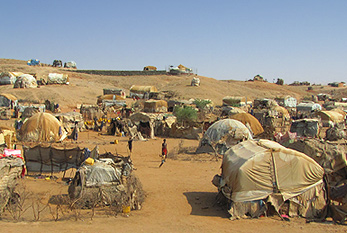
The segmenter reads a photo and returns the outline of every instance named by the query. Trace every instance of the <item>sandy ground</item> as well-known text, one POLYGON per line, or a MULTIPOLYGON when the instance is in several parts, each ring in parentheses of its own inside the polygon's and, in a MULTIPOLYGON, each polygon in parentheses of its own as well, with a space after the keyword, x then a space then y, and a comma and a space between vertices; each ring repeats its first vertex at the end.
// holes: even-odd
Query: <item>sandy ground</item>
MULTIPOLYGON (((198 155, 192 154, 174 154, 182 139, 168 139, 168 146, 170 158, 162 167, 158 168, 160 162, 161 138, 147 141, 134 141, 132 157, 136 170, 135 172, 142 182, 146 195, 145 201, 141 210, 131 212, 129 216, 121 214, 115 217, 97 213, 92 220, 87 216, 92 216, 87 210, 81 220, 75 221, 73 217, 66 216, 55 222, 47 210, 42 215, 42 221, 36 222, 31 220, 22 222, 14 223, 4 219, 0 222, 1 232, 59 232, 63 231, 80 232, 201 232, 281 232, 347 232, 347 226, 335 225, 330 222, 324 223, 305 223, 304 219, 297 218, 291 219, 291 222, 283 222, 277 216, 257 219, 246 219, 233 221, 229 220, 226 210, 219 206, 214 204, 217 191, 211 182, 214 175, 220 172, 221 160, 207 154, 198 155)), ((127 155, 127 138, 118 138, 113 136, 99 135, 94 132, 80 132, 79 146, 86 146, 90 148, 99 145, 101 153, 105 151, 127 155), (118 145, 111 144, 116 138, 120 141, 118 145)), ((67 185, 59 179, 57 181, 37 179, 28 176, 24 181, 28 189, 44 199, 52 195, 67 194, 67 185)), ((197 147, 198 140, 183 140, 183 147, 197 147)), ((27 216, 31 214, 29 209, 27 216)))
MULTIPOLYGON (((226 212, 223 208, 214 205, 217 189, 212 185, 211 181, 214 175, 220 172, 221 161, 210 155, 202 155, 188 154, 172 155, 182 139, 168 139, 168 147, 171 158, 159 169, 162 138, 144 142, 134 141, 132 159, 137 170, 135 172, 140 179, 147 196, 142 209, 138 211, 132 211, 129 216, 120 215, 113 217, 97 212, 92 221, 90 217, 90 211, 84 211, 85 217, 77 221, 70 215, 63 216, 56 223, 47 209, 42 213, 41 221, 34 222, 30 210, 25 213, 26 221, 17 222, 9 221, 9 216, 5 216, 0 222, 1 232, 142 232, 301 232, 347 232, 346 226, 335 225, 330 222, 324 223, 312 223, 306 224, 304 219, 293 219, 289 222, 284 222, 276 217, 230 221, 226 212)), ((52 85, 34 89, 14 89, 10 86, 0 86, 0 93, 12 93, 22 101, 43 103, 47 98, 59 103, 63 111, 68 111, 83 103, 95 104, 97 96, 102 94, 102 88, 121 87, 127 89, 133 84, 142 85, 155 85, 160 91, 167 90, 174 91, 178 98, 184 99, 195 98, 210 98, 217 104, 221 104, 223 96, 236 95, 246 96, 252 99, 256 98, 273 97, 280 95, 290 95, 300 98, 325 91, 330 93, 333 88, 325 87, 314 87, 314 92, 307 92, 307 87, 301 87, 281 86, 270 83, 231 81, 221 81, 201 76, 201 84, 199 88, 189 86, 191 77, 166 76, 130 77, 110 77, 94 75, 76 74, 61 68, 45 67, 29 67, 23 61, 0 59, 0 71, 18 71, 36 73, 42 78, 50 72, 67 73, 70 78, 70 85, 52 85)), ((118 138, 120 143, 116 145, 109 143, 114 141, 117 137, 100 135, 94 132, 81 132, 78 145, 92 149, 95 145, 99 145, 101 154, 106 151, 127 155, 127 138, 118 138)), ((66 194, 68 186, 60 180, 50 180, 36 179, 29 177, 23 180, 27 188, 34 196, 46 202, 51 195, 66 194)), ((195 140, 183 140, 183 147, 196 147, 199 142, 195 140)), ((6 121, 0 121, 0 125, 10 126, 13 122, 6 121)), ((343 96, 347 88, 341 88, 339 95, 343 96)))

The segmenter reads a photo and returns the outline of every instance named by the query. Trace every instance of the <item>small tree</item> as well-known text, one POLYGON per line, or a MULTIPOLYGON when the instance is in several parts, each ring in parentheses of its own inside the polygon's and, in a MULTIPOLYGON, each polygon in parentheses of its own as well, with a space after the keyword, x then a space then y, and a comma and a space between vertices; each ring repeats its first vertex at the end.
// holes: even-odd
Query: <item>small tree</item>
POLYGON ((190 106, 178 107, 180 106, 175 106, 173 113, 177 118, 177 120, 178 122, 183 124, 188 123, 188 124, 194 122, 197 118, 197 110, 194 108, 190 106))

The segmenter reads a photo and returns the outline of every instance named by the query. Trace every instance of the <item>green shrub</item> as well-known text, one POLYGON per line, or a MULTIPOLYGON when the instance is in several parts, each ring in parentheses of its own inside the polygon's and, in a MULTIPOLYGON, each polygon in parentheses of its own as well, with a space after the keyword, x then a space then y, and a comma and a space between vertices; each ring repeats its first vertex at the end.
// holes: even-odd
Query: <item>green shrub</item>
POLYGON ((197 118, 197 110, 194 108, 190 106, 178 107, 180 106, 175 106, 173 112, 173 114, 177 117, 177 121, 180 123, 190 123, 194 122, 197 118))
POLYGON ((211 100, 204 100, 200 99, 196 99, 192 102, 196 105, 197 108, 202 109, 206 107, 206 105, 210 104, 211 102, 211 100))

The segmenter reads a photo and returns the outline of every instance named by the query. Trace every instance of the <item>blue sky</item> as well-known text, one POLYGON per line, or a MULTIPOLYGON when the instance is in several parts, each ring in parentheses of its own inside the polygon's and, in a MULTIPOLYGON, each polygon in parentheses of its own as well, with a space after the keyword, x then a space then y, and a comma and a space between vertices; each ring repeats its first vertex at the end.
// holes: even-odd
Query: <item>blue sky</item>
POLYGON ((103 0, 94 1, 84 0, 66 0, 54 1, 40 0, 24 1, 14 0, 8 1, 0 0, 1 6, 0 40, 1 44, 0 57, 25 60, 36 58, 45 63, 52 63, 55 58, 65 61, 75 60, 79 69, 141 70, 144 66, 153 65, 161 69, 182 64, 193 69, 200 75, 221 79, 245 80, 253 78, 256 74, 260 74, 270 82, 278 78, 283 78, 287 84, 297 81, 305 81, 324 84, 335 81, 345 81, 347 56, 347 1, 343 0, 326 1, 318 0, 220 0, 210 1, 202 0, 168 1, 150 0, 146 1, 134 0, 121 1, 103 0))

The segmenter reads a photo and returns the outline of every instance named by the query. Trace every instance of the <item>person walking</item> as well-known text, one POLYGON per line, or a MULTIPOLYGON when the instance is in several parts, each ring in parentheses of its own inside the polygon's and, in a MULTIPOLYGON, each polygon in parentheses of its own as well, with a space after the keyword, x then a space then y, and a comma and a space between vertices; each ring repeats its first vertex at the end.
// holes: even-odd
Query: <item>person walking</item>
POLYGON ((128 148, 130 152, 130 155, 132 153, 132 149, 133 145, 132 147, 133 139, 133 137, 130 136, 128 142, 128 148))
POLYGON ((166 139, 164 139, 162 145, 162 156, 161 154, 162 159, 161 164, 160 163, 159 168, 163 165, 166 159, 168 150, 167 151, 167 146, 166 139))

